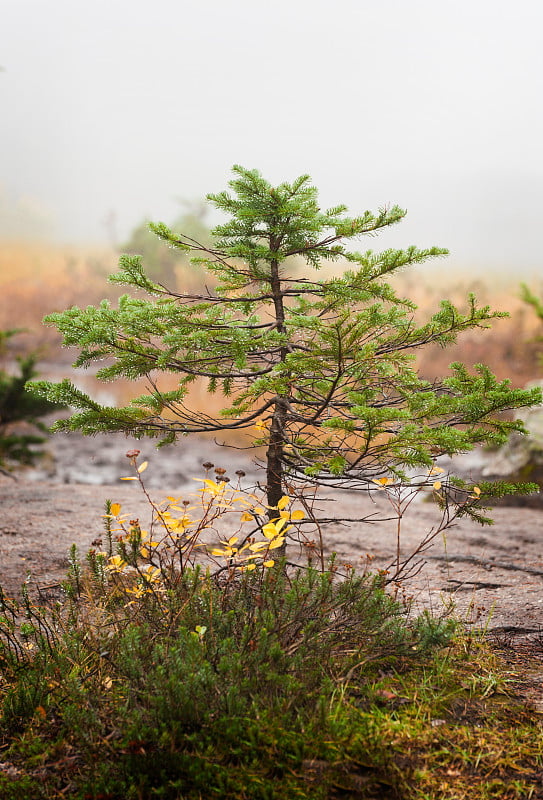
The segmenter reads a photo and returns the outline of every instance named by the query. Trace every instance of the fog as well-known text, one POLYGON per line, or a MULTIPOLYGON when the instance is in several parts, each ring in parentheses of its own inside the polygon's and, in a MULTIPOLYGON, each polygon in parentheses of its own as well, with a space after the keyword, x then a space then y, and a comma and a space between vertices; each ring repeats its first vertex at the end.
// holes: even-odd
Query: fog
POLYGON ((170 221, 180 213, 180 200, 193 201, 225 187, 234 163, 258 169, 274 183, 308 172, 319 189, 323 206, 345 202, 353 213, 393 203, 408 209, 408 219, 389 234, 360 246, 440 245, 451 249, 449 264, 479 270, 543 273, 539 221, 543 209, 542 4, 536 0, 519 0, 514 4, 497 0, 335 0, 221 0, 196 3, 183 0, 2 0, 0 97, 1 109, 0 237, 46 237, 59 242, 121 242, 143 218, 170 221))

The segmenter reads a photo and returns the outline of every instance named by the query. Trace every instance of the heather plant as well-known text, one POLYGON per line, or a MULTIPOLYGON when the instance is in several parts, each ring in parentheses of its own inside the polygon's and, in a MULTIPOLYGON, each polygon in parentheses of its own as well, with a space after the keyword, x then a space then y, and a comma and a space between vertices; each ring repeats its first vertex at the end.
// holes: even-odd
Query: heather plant
POLYGON ((471 294, 465 314, 446 300, 425 325, 415 324, 413 302, 397 295, 387 280, 400 270, 447 254, 440 248, 352 252, 350 242, 400 222, 406 212, 395 206, 349 218, 343 205, 322 211, 308 175, 273 188, 258 172, 237 166, 228 191, 208 196, 209 201, 229 218, 213 230, 213 244, 198 242, 159 223, 151 228, 168 246, 194 256, 194 264, 210 273, 213 283, 202 292, 180 291, 149 280, 139 256, 121 256, 120 271, 110 279, 147 293, 150 297, 124 295, 115 309, 107 302, 81 309, 75 307, 45 318, 62 332, 65 344, 82 350, 75 364, 81 368, 108 359, 96 375, 102 380, 146 378, 150 391, 122 408, 103 407, 65 380, 61 384, 33 383, 33 392, 80 409, 55 425, 57 430, 103 431, 120 430, 138 436, 158 437, 163 445, 183 435, 232 431, 247 433, 250 447, 265 448, 264 466, 269 518, 291 484, 370 492, 381 477, 409 484, 411 471, 431 470, 438 455, 459 453, 480 443, 499 444, 523 424, 506 419, 500 412, 539 401, 540 392, 512 389, 508 381, 498 382, 487 367, 478 364, 472 374, 461 363, 452 363, 450 376, 430 382, 419 377, 412 361, 418 350, 432 343, 449 344, 463 331, 484 327, 503 314, 479 307, 471 294), (222 392, 224 405, 217 417, 185 405, 191 384, 198 379, 206 381, 209 392, 222 392), (178 375, 178 387, 164 392, 160 387, 160 372, 178 375), (328 277, 318 276, 321 265, 342 264, 328 277))

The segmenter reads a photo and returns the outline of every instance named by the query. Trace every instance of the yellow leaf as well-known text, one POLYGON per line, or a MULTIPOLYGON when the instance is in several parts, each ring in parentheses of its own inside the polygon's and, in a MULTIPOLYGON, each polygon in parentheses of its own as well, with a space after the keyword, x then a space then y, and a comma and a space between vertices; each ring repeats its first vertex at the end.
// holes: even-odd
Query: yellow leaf
POLYGON ((284 509, 289 503, 291 498, 287 496, 283 496, 279 501, 276 507, 280 510, 284 509))
POLYGON ((270 568, 274 566, 275 562, 273 559, 271 559, 264 562, 263 561, 263 566, 267 568, 270 568))
POLYGON ((137 471, 140 475, 147 467, 149 462, 145 461, 137 468, 137 471))
POLYGON ((133 481, 138 479, 137 478, 132 476, 128 476, 130 477, 122 477, 121 480, 133 481))
POLYGON ((383 488, 389 484, 392 483, 392 479, 388 477, 383 477, 379 479, 374 479, 372 482, 376 484, 381 488, 383 488))
POLYGON ((250 545, 249 548, 252 552, 256 552, 255 553, 259 551, 267 548, 268 544, 267 542, 259 541, 261 542, 256 542, 250 545))
POLYGON ((270 550, 278 548, 282 546, 285 540, 284 537, 278 537, 270 542, 268 549, 270 550))
POLYGON ((254 509, 254 513, 257 515, 261 515, 265 514, 265 510, 263 508, 259 507, 255 507, 254 509))
POLYGON ((257 566, 253 563, 250 563, 246 565, 245 568, 247 571, 251 571, 255 569, 256 567, 257 566))
POLYGON ((112 503, 111 506, 110 510, 112 515, 117 517, 121 510, 121 505, 118 503, 112 503))
POLYGON ((204 487, 202 491, 205 493, 207 492, 212 494, 216 496, 225 492, 226 483, 217 484, 216 482, 210 479, 195 479, 204 483, 204 487))
POLYGON ((433 485, 433 489, 437 491, 441 489, 442 485, 440 481, 436 481, 433 485))
POLYGON ((109 562, 106 568, 107 569, 112 572, 122 572, 127 565, 126 563, 118 554, 109 558, 109 562))
POLYGON ((253 515, 248 512, 244 512, 241 516, 241 521, 252 521, 253 519, 253 515))
POLYGON ((239 539, 239 537, 237 536, 232 536, 228 541, 228 545, 230 545, 230 546, 236 543, 239 539))
POLYGON ((187 517, 185 517, 181 519, 173 519, 167 520, 167 526, 168 532, 182 532, 193 525, 192 521, 187 517))
POLYGON ((158 580, 160 576, 160 572, 159 568, 150 566, 147 569, 146 573, 142 574, 144 579, 149 582, 154 582, 158 580))
POLYGON ((291 518, 293 520, 300 520, 305 518, 305 512, 301 510, 297 510, 292 513, 291 518))
POLYGON ((273 539, 277 534, 278 532, 276 528, 275 524, 270 522, 263 526, 262 531, 265 537, 269 539, 273 539))
POLYGON ((474 486, 473 489, 474 494, 478 496, 481 494, 481 491, 479 487, 478 486, 474 486))

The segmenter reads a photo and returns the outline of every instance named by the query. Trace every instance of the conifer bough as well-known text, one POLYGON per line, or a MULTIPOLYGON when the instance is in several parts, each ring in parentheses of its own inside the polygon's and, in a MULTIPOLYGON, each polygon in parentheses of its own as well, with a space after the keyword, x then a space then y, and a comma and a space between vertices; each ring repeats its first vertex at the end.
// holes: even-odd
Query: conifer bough
POLYGON ((410 470, 431 468, 436 456, 469 450, 477 443, 501 444, 512 430, 522 430, 521 423, 497 418, 498 413, 539 401, 539 392, 512 389, 507 381, 499 383, 487 367, 479 364, 471 373, 461 363, 452 363, 449 376, 431 383, 419 377, 413 362, 417 349, 430 344, 449 345, 464 330, 485 326, 504 314, 478 307, 472 295, 466 314, 446 300, 425 325, 414 323, 415 304, 397 294, 386 280, 405 267, 448 254, 441 248, 351 252, 348 243, 400 222, 406 213, 396 206, 350 218, 344 205, 322 211, 308 175, 273 188, 257 171, 235 166, 229 192, 209 195, 207 199, 230 218, 213 230, 213 245, 200 243, 159 223, 150 227, 166 244, 189 254, 210 276, 210 284, 197 293, 185 293, 150 281, 138 256, 122 255, 119 270, 109 280, 148 292, 149 299, 124 295, 114 309, 105 299, 98 307, 72 308, 45 318, 64 335, 64 344, 82 350, 74 365, 81 368, 110 358, 96 375, 103 380, 147 378, 149 391, 123 408, 103 407, 65 380, 58 384, 35 382, 34 391, 79 410, 70 418, 55 423, 56 430, 79 430, 86 434, 121 430, 136 437, 153 436, 168 444, 181 435, 238 430, 251 433, 254 447, 265 447, 267 505, 276 508, 288 482, 368 491, 385 472, 405 481, 410 470), (190 385, 198 379, 206 380, 209 391, 224 393, 224 407, 218 417, 185 405, 190 385), (175 391, 160 390, 160 372, 180 376, 175 391), (338 272, 328 269, 321 278, 320 266, 335 261, 338 272))

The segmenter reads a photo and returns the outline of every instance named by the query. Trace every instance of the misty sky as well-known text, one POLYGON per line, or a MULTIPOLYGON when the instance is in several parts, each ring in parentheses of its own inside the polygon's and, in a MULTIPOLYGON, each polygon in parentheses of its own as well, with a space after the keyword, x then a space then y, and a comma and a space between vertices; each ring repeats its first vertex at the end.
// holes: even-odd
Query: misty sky
POLYGON ((543 271, 540 236, 543 207, 543 3, 539 0, 339 0, 192 0, 0 0, 0 109, 0 235, 47 234, 61 241, 107 241, 113 219, 120 241, 144 217, 169 222, 183 211, 179 198, 191 201, 225 188, 233 163, 257 168, 274 183, 308 172, 319 187, 323 206, 345 202, 353 213, 396 203, 408 209, 408 219, 386 237, 360 243, 361 249, 414 244, 449 246, 453 256, 447 263, 479 268, 543 271))

